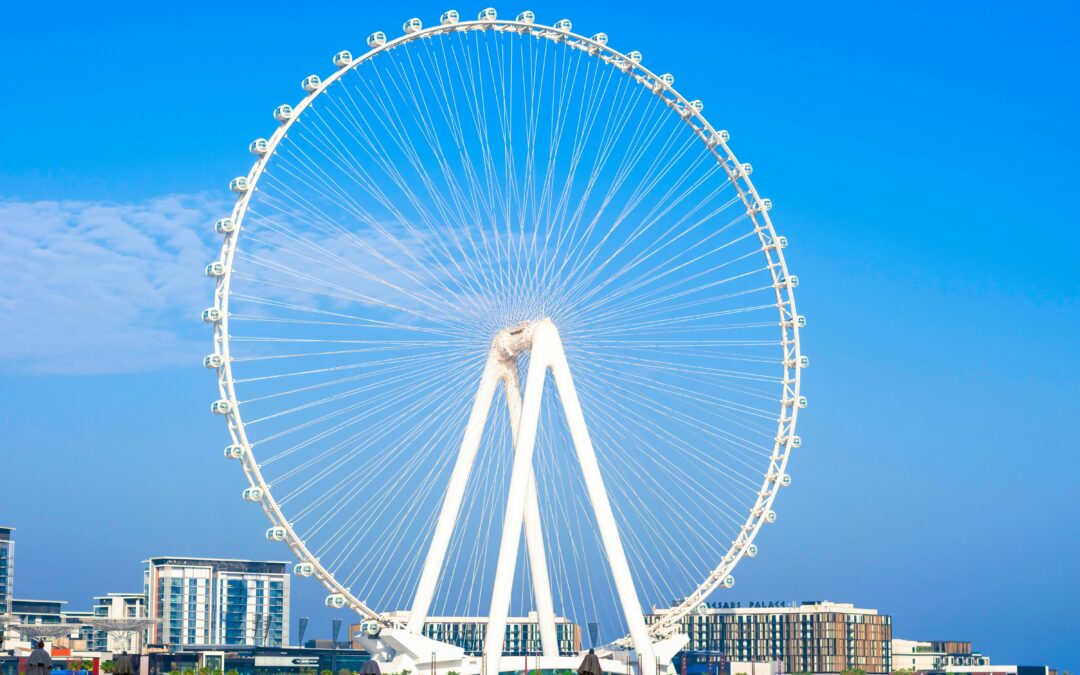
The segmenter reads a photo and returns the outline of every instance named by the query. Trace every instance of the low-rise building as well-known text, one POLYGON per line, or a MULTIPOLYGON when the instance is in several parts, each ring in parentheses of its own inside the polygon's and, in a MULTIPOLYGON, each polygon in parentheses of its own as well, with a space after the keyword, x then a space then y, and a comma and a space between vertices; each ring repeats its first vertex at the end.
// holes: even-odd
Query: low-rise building
MULTIPOLYGON (((800 603, 764 602, 742 603, 738 602, 704 603, 681 620, 681 628, 689 637, 688 648, 676 656, 675 666, 685 673, 734 674, 732 662, 762 664, 763 674, 767 663, 778 662, 786 673, 839 673, 845 670, 860 669, 869 674, 892 674, 892 619, 873 609, 856 608, 852 604, 814 601, 800 603)), ((659 620, 666 612, 660 611, 647 617, 649 624, 659 620)))
MULTIPOLYGON (((487 617, 429 617, 421 633, 430 638, 461 647, 469 655, 480 655, 484 652, 487 617)), ((531 611, 527 617, 507 617, 503 654, 510 656, 537 655, 542 652, 537 614, 531 611)), ((556 617, 556 630, 560 654, 572 655, 581 652, 581 628, 564 617, 556 617)), ((362 624, 354 624, 349 627, 349 637, 352 644, 358 644, 356 639, 362 632, 362 624)))

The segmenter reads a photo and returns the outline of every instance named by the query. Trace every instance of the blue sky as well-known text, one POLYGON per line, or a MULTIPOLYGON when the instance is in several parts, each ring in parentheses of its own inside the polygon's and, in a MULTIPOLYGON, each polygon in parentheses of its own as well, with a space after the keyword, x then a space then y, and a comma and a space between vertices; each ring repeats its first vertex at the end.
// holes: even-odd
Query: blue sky
MULTIPOLYGON (((800 421, 804 445, 790 467, 796 482, 776 504, 781 519, 760 538, 762 554, 738 569, 740 600, 832 598, 890 612, 901 638, 971 640, 997 662, 1080 668, 1078 502, 1073 488, 1080 465, 1074 429, 1079 396, 1071 378, 1080 313, 1080 282, 1076 277, 1078 153, 1077 8, 1067 3, 741 3, 691 12, 638 3, 533 3, 542 20, 571 17, 580 32, 606 31, 617 49, 640 49, 655 70, 675 72, 682 93, 705 101, 711 121, 730 130, 740 159, 753 162, 755 183, 774 203, 774 222, 792 240, 788 261, 802 279, 798 303, 811 322, 803 341, 812 362, 805 385, 812 406, 800 421)), ((359 48, 372 29, 396 30, 411 15, 434 21, 446 5, 408 1, 377 8, 354 2, 298 9, 296 3, 135 5, 82 3, 8 6, 0 36, 0 73, 8 84, 6 132, 0 135, 0 450, 3 460, 0 522, 18 527, 17 595, 62 598, 81 609, 94 594, 140 588, 140 560, 164 553, 281 558, 286 551, 263 541, 263 516, 240 503, 238 475, 221 461, 222 428, 206 411, 215 387, 198 362, 209 340, 196 316, 210 294, 200 269, 212 254, 209 224, 228 203, 227 180, 248 168, 247 141, 272 130, 271 108, 299 99, 299 80, 311 72, 327 74, 334 51, 359 48)), ((312 615, 314 633, 329 632, 321 588, 297 581, 293 616, 312 615)))

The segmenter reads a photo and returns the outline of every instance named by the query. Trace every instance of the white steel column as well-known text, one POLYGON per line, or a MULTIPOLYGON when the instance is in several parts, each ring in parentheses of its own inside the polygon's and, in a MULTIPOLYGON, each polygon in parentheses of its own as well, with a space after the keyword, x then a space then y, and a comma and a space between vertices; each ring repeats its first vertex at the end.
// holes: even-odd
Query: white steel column
MULTIPOLYGON (((542 653, 546 657, 556 657, 560 656, 548 567, 534 471, 530 463, 524 518, 525 541, 528 554, 534 598, 537 611, 542 653)), ((522 404, 519 374, 515 363, 506 363, 504 369, 503 382, 510 420, 513 446, 516 454, 522 404)))
POLYGON ((428 615, 453 530, 459 514, 469 476, 486 424, 492 399, 501 375, 502 364, 498 352, 493 348, 489 355, 449 482, 420 578, 407 626, 409 632, 420 634, 428 615))
MULTIPOLYGON (((547 320, 539 325, 550 335, 551 347, 550 366, 576 450, 585 483, 625 619, 641 664, 641 675, 656 675, 657 664, 642 610, 595 453, 558 332, 555 326, 547 320)), ((534 333, 534 341, 542 337, 534 333)))

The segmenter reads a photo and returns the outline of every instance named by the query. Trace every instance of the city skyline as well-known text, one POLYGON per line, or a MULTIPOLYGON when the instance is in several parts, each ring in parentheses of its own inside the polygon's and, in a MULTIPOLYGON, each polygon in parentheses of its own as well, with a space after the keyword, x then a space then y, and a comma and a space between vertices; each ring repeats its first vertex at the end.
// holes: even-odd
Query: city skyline
MULTIPOLYGON (((1069 572, 1080 564, 1076 523, 1080 510, 1069 488, 1080 461, 1069 449, 1068 412, 1080 401, 1062 376, 1078 324, 1079 283, 1052 255, 1080 244, 1070 209, 1078 170, 1065 159, 1077 149, 1076 90, 1062 84, 1080 61, 1065 28, 1077 18, 1075 7, 1050 2, 1034 13, 1010 6, 869 8, 847 3, 809 9, 790 2, 723 9, 737 30, 722 47, 690 13, 655 23, 624 5, 549 3, 531 8, 551 20, 567 15, 584 31, 603 30, 678 75, 680 88, 703 100, 775 203, 773 218, 793 241, 789 253, 801 277, 800 308, 810 321, 803 349, 813 360, 806 387, 813 405, 799 428, 805 445, 792 460, 793 484, 778 503, 779 520, 759 538, 760 555, 739 565, 737 586, 712 597, 826 597, 884 609, 906 626, 900 637, 972 640, 1000 663, 1044 663, 1074 671, 1080 664, 1069 616, 1080 597, 1069 572), (759 102, 749 103, 713 65, 718 51, 746 54, 743 77, 763 84, 759 102)), ((0 523, 17 529, 16 597, 84 598, 137 588, 126 582, 150 554, 292 560, 286 547, 266 541, 264 514, 239 498, 245 482, 221 459, 222 425, 207 413, 214 385, 201 365, 209 335, 197 318, 209 291, 200 270, 214 255, 213 221, 229 209, 228 179, 248 169, 247 141, 272 130, 271 108, 297 99, 300 77, 329 71, 329 57, 340 48, 358 49, 371 29, 394 30, 410 15, 433 23, 446 6, 419 2, 398 8, 345 8, 346 19, 303 32, 271 12, 254 16, 227 7, 205 22, 192 10, 95 8, 112 20, 93 20, 116 51, 95 51, 78 5, 49 22, 54 38, 47 47, 33 30, 14 36, 0 51, 9 82, 50 62, 82 62, 63 76, 68 88, 41 90, 18 101, 24 132, 0 139, 0 283, 4 288, 0 386, 6 392, 0 444, 8 485, 0 495, 0 523), (155 49, 182 56, 155 66, 155 49), (239 37, 226 27, 253 26, 239 37), (147 25, 170 25, 154 36, 147 25)), ((293 616, 311 616, 315 626, 352 614, 327 610, 317 582, 295 578, 293 616)), ((45 25, 40 10, 13 8, 16 24, 45 25)))

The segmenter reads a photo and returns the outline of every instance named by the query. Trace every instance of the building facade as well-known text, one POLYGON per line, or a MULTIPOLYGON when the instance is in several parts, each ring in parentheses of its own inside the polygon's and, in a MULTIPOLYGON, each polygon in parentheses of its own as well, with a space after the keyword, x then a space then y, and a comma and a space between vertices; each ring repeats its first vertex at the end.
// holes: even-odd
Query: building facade
POLYGON ((11 613, 18 623, 31 623, 58 624, 63 622, 63 606, 67 601, 49 600, 25 599, 13 598, 10 603, 11 613))
MULTIPOLYGON (((91 612, 93 617, 114 619, 127 618, 144 618, 148 617, 146 597, 143 593, 109 593, 103 596, 95 596, 91 612)), ((147 635, 129 636, 109 633, 99 630, 94 632, 88 647, 93 651, 102 652, 118 652, 124 650, 135 651, 147 641, 147 635)))
POLYGON ((951 670, 959 666, 990 666, 990 657, 972 651, 971 642, 954 641, 917 641, 901 639, 894 639, 892 645, 894 670, 905 669, 920 672, 951 670))
MULTIPOLYGON (((763 671, 768 663, 779 663, 785 673, 839 673, 845 670, 860 669, 869 674, 887 674, 892 672, 892 622, 890 616, 879 614, 877 610, 856 608, 848 603, 816 602, 790 603, 742 603, 706 603, 682 619, 681 625, 690 640, 685 651, 676 656, 675 666, 689 673, 735 674, 731 669, 732 662, 761 663, 763 671)), ((663 612, 646 617, 649 623, 657 621, 663 612)))
POLYGON ((5 526, 0 526, 0 615, 11 614, 11 602, 14 591, 14 547, 13 528, 5 526))
POLYGON ((156 557, 146 561, 144 584, 148 617, 161 619, 161 624, 151 629, 150 643, 178 645, 281 646, 288 644, 290 578, 286 562, 198 558, 156 557))
MULTIPOLYGON (((421 633, 427 637, 460 647, 469 655, 481 655, 484 651, 487 617, 429 617, 421 633)), ((527 617, 507 617, 503 654, 511 656, 538 655, 542 653, 537 614, 531 611, 527 617)), ((556 617, 556 630, 560 654, 573 655, 581 652, 581 631, 579 626, 562 617, 556 617)), ((357 644, 356 638, 362 635, 362 624, 354 624, 349 627, 350 643, 357 644)))

